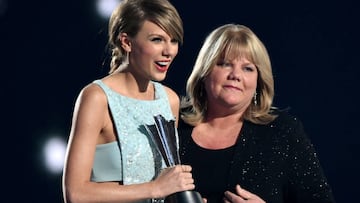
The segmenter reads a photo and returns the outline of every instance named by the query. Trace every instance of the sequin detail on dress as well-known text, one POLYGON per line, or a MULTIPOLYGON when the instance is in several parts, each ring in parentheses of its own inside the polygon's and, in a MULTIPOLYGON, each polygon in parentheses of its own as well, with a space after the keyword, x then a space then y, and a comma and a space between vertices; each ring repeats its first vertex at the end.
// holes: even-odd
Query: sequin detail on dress
MULTIPOLYGON (((154 124, 153 116, 160 114, 164 116, 168 120, 175 118, 172 114, 167 95, 161 83, 153 82, 155 89, 155 99, 150 101, 148 100, 140 100, 126 97, 114 91, 107 86, 101 81, 101 80, 97 80, 93 82, 97 84, 104 90, 107 97, 111 114, 114 121, 119 142, 119 150, 112 153, 120 153, 122 170, 120 171, 123 183, 124 184, 133 184, 147 182, 154 179, 155 177, 164 166, 164 165, 161 155, 158 153, 145 129, 144 125, 154 124)), ((98 179, 102 174, 97 174, 98 179)))

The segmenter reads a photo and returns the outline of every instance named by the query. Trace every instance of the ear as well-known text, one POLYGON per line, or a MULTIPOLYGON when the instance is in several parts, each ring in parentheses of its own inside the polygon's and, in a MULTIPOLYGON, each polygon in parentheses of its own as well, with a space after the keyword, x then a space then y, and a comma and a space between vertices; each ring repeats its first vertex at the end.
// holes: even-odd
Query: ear
POLYGON ((129 36, 128 37, 127 33, 121 33, 119 36, 119 41, 120 39, 121 46, 125 51, 130 52, 131 50, 131 44, 129 36))

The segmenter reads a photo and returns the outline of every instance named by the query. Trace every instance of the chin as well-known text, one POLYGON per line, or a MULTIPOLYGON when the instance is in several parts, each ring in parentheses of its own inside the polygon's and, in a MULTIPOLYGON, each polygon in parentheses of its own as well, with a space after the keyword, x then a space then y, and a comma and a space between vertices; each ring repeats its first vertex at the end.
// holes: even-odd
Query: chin
POLYGON ((152 78, 153 82, 154 81, 160 82, 164 80, 166 76, 166 74, 161 74, 163 75, 157 75, 152 78))

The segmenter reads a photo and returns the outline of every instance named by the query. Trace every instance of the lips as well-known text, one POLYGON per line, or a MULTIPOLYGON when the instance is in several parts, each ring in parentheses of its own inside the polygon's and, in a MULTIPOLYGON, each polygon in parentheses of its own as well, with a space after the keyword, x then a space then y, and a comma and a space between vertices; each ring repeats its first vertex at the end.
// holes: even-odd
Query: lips
POLYGON ((236 91, 241 91, 242 89, 236 86, 228 85, 224 85, 224 88, 229 89, 238 90, 236 91))
POLYGON ((169 67, 170 61, 159 61, 154 64, 156 64, 155 66, 157 69, 158 70, 161 72, 165 72, 167 71, 169 67))

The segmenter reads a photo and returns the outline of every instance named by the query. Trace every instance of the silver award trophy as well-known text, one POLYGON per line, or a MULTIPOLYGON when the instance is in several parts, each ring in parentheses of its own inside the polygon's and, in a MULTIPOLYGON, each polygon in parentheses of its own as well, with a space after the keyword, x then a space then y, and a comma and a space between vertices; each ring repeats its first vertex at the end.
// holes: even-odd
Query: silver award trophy
MULTIPOLYGON (((162 115, 154 115, 155 125, 147 125, 145 126, 152 139, 158 150, 162 156, 165 162, 167 167, 174 166, 180 164, 180 159, 178 147, 178 143, 176 135, 176 131, 174 123, 174 120, 167 121, 162 115)), ((203 201, 199 193, 195 191, 189 191, 178 192, 171 195, 165 198, 165 203, 202 203, 203 201)))

